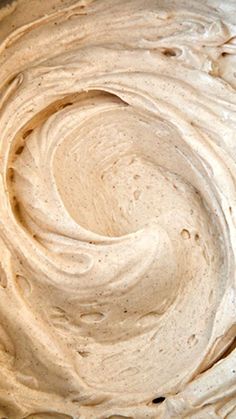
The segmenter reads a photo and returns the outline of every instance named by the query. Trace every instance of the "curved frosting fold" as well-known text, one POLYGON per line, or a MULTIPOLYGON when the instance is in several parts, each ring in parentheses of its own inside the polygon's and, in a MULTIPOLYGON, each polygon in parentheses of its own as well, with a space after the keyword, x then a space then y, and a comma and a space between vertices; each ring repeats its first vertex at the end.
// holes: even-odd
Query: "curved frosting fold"
POLYGON ((236 118, 235 1, 134 0, 60 1, 19 0, 0 10, 0 289, 0 416, 12 419, 90 419, 129 418, 133 419, 222 418, 233 419, 236 414, 235 330, 236 320, 235 287, 235 257, 236 247, 235 204, 236 118))

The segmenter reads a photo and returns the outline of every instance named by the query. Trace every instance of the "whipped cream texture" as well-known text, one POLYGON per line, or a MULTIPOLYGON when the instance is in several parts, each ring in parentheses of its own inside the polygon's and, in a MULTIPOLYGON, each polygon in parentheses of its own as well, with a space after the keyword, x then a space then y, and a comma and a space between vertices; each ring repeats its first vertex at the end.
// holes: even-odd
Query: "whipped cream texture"
POLYGON ((236 418, 236 318, 235 283, 236 229, 236 6, 234 1, 206 0, 117 0, 75 1, 18 0, 0 9, 0 340, 0 417, 12 419, 103 419, 236 418))

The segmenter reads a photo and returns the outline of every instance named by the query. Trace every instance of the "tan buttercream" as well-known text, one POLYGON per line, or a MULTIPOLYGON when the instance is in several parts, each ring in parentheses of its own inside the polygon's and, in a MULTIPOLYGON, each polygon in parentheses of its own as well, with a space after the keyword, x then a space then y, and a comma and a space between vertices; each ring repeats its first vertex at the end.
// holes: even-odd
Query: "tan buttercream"
POLYGON ((34 418, 42 419, 173 418, 236 418, 236 355, 234 348, 236 317, 235 292, 235 262, 236 240, 235 218, 236 104, 236 66, 235 62, 236 8, 234 1, 187 1, 123 0, 71 1, 19 0, 16 6, 3 10, 0 25, 0 237, 1 260, 0 269, 0 415, 9 419, 34 418))

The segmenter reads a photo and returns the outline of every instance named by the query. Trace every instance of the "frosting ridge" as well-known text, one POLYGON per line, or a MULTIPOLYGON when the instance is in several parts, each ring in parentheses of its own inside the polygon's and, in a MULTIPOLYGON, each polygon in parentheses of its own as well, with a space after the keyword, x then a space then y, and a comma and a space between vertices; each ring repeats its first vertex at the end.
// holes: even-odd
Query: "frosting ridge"
POLYGON ((44 13, 37 0, 33 12, 24 0, 19 0, 16 9, 3 19, 0 31, 0 132, 0 245, 2 257, 0 263, 0 351, 2 399, 0 413, 10 418, 137 418, 232 417, 235 413, 235 231, 235 55, 234 2, 160 1, 78 1, 53 2, 44 13), (7 34, 9 21, 17 27, 7 34), (24 16, 19 13, 24 5, 26 12, 24 16))

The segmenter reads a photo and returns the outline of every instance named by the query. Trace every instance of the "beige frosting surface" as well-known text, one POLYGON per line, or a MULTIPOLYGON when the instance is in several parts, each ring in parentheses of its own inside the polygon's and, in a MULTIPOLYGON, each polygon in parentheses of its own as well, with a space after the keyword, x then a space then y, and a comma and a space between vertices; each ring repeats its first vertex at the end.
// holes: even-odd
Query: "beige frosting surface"
POLYGON ((101 419, 236 418, 236 303, 235 298, 236 206, 236 4, 234 0, 116 0, 72 1, 20 0, 0 9, 0 418, 19 419, 101 419))

